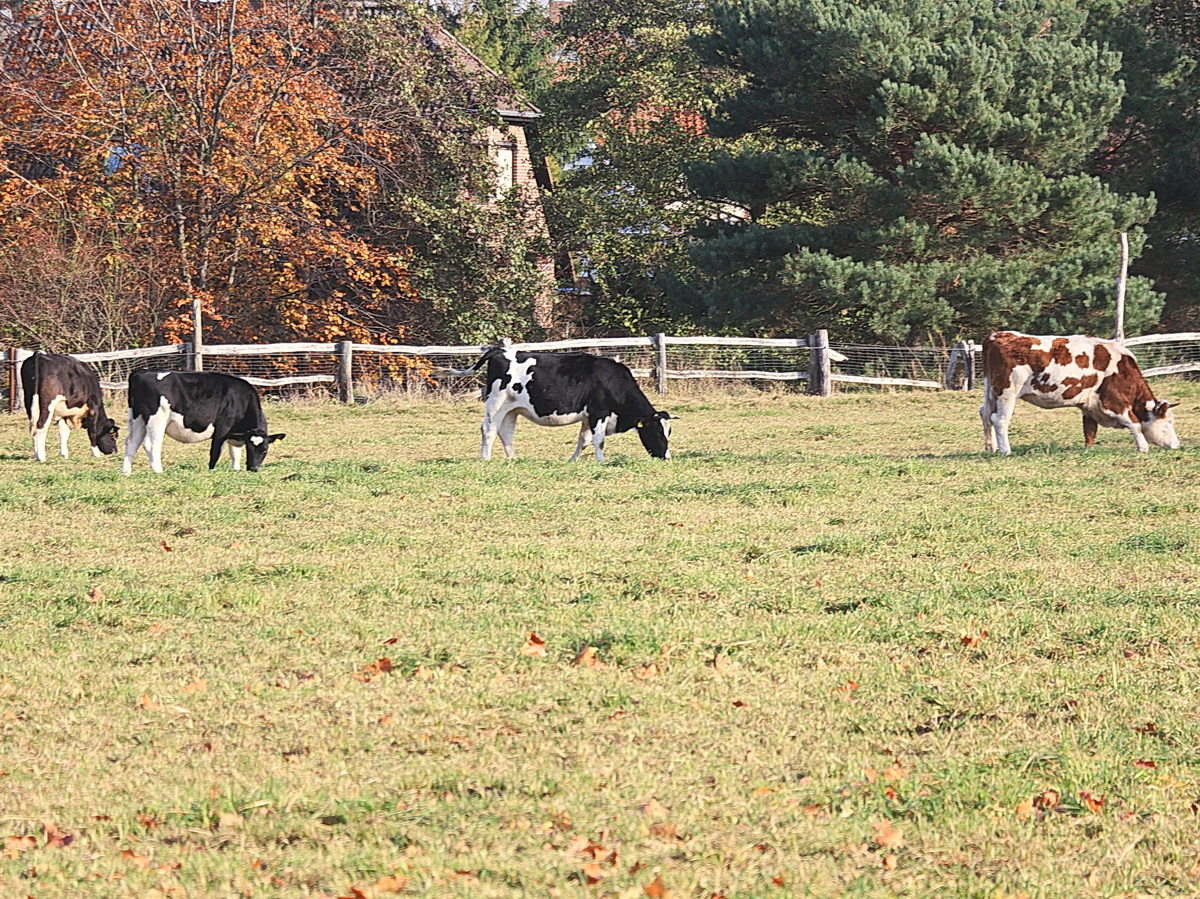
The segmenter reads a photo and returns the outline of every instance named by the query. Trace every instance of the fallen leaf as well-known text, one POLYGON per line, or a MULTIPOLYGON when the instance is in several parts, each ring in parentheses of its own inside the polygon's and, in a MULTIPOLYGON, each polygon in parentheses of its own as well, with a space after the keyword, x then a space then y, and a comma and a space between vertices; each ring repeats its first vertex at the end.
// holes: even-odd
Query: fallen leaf
POLYGON ((529 632, 527 636, 527 641, 521 650, 521 654, 532 657, 544 657, 546 654, 546 647, 545 640, 539 636, 536 632, 529 632))
POLYGON ((765 786, 756 788, 752 791, 751 795, 758 796, 770 795, 776 792, 774 788, 766 787, 765 786))
POLYGON ((599 882, 611 874, 611 871, 605 871, 599 863, 591 862, 593 863, 585 863, 581 868, 584 880, 589 885, 593 885, 599 882))
POLYGON ((1026 799, 1019 802, 1018 803, 1015 808, 1015 814, 1019 817, 1027 817, 1033 814, 1034 810, 1034 799, 1026 799))
POLYGON ((88 590, 87 595, 90 601, 95 602, 102 600, 104 595, 102 589, 98 586, 93 586, 88 590))
POLYGON ((74 836, 60 831, 53 823, 43 823, 44 844, 46 848, 63 848, 71 844, 74 840, 74 836))
POLYGON ((1033 799, 1033 804, 1036 808, 1043 809, 1052 809, 1061 804, 1061 795, 1058 791, 1051 789, 1047 789, 1033 799))
POLYGON ((1105 797, 1096 795, 1087 790, 1081 790, 1079 796, 1081 802, 1091 811, 1097 813, 1101 811, 1105 803, 1105 797))
POLYGON ((1133 762, 1133 766, 1137 767, 1150 769, 1154 769, 1158 767, 1156 762, 1152 760, 1138 759, 1133 762))
POLYGON ((633 671, 634 676, 643 679, 653 678, 659 674, 659 670, 658 665, 652 662, 647 664, 635 667, 633 671))
POLYGON ((374 885, 374 889, 381 892, 390 893, 398 893, 403 892, 407 884, 407 879, 403 877, 393 876, 386 876, 378 880, 374 885))
POLYGON ((669 899, 672 893, 665 887, 660 874, 654 881, 643 887, 644 894, 652 899, 669 899))
POLYGON ((163 708, 162 704, 154 700, 148 693, 143 693, 139 699, 139 706, 144 709, 151 711, 161 710, 163 708))
POLYGON ((665 840, 682 840, 677 831, 676 825, 668 822, 660 822, 650 826, 649 831, 650 834, 665 840))
POLYGON ((384 726, 391 724, 394 719, 394 715, 391 713, 387 713, 379 718, 377 722, 379 725, 384 726))
POLYGON ((240 829, 244 823, 244 819, 240 814, 233 812, 221 814, 218 819, 218 829, 240 829))
POLYGON ((898 858, 894 855, 890 855, 881 857, 881 863, 885 870, 892 871, 896 870, 898 863, 898 858))
POLYGON ((398 640, 398 636, 393 636, 383 640, 381 645, 391 645, 395 644, 398 640))
POLYGON ((7 857, 14 859, 20 856, 20 854, 31 849, 36 848, 36 840, 33 836, 23 835, 14 835, 6 838, 4 853, 7 857))
POLYGON ((843 685, 833 689, 831 692, 849 693, 858 689, 860 685, 852 680, 847 680, 843 685))
POLYGON ((984 630, 977 634, 965 634, 960 638, 960 642, 964 647, 971 648, 977 647, 984 639, 988 637, 988 631, 984 630))
POLYGON ((120 857, 124 860, 143 870, 150 870, 152 863, 150 857, 139 855, 130 849, 126 849, 121 852, 120 857))
POLYGON ((897 849, 904 846, 904 838, 901 830, 895 827, 887 820, 875 822, 871 825, 875 833, 875 841, 881 848, 890 849, 897 849))
POLYGON ((173 548, 169 545, 165 539, 163 539, 160 544, 162 550, 168 552, 173 551, 173 548))
POLYGON ((598 657, 598 651, 597 647, 591 646, 587 646, 580 651, 573 661, 574 666, 596 669, 606 667, 605 663, 598 657))
POLYGON ((193 693, 204 692, 207 688, 207 684, 205 678, 201 678, 182 688, 182 692, 187 693, 193 693))

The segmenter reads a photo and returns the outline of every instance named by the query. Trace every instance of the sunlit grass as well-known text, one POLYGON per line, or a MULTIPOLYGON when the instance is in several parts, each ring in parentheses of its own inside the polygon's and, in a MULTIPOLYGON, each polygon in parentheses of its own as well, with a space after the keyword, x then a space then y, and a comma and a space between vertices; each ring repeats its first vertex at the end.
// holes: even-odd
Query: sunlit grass
POLYGON ((2 836, 25 837, 0 861, 8 895, 314 896, 383 895, 403 878, 406 893, 454 896, 638 896, 656 882, 677 897, 831 895, 1174 895, 1196 891, 1200 644, 1200 453, 1199 388, 1172 382, 1156 389, 1178 401, 1183 450, 1138 454, 1124 432, 1102 431, 1096 449, 1084 452, 1077 413, 1018 409, 1011 458, 982 455, 977 394, 861 393, 818 400, 786 392, 686 392, 661 403, 678 415, 670 463, 652 461, 631 434, 610 439, 607 464, 569 463, 574 429, 517 428, 518 461, 478 462, 478 401, 389 399, 349 409, 325 402, 267 405, 272 431, 287 431, 258 474, 207 469, 207 447, 166 443, 163 476, 88 455, 75 434, 73 459, 31 462, 25 421, 10 415, 0 431, 0 707, 2 836), (525 654, 530 632, 545 641, 544 654, 525 654), (590 646, 603 667, 572 664, 590 646))

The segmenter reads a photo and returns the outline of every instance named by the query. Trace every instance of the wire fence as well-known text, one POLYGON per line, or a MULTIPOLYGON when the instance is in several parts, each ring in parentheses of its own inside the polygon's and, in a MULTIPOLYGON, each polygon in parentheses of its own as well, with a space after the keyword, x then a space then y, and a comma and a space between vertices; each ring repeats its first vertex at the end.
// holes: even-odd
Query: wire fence
MULTIPOLYGON (((978 346, 973 340, 942 348, 845 344, 824 345, 823 331, 806 338, 780 339, 656 336, 508 344, 516 350, 583 351, 619 359, 640 379, 651 381, 663 393, 669 381, 754 382, 793 382, 813 393, 816 380, 823 378, 841 390, 905 387, 966 390, 975 386, 974 371, 978 346)), ((340 396, 343 400, 372 397, 399 390, 411 392, 437 390, 464 393, 479 389, 480 375, 453 373, 471 367, 489 347, 482 345, 424 346, 383 346, 343 342, 205 346, 201 367, 242 376, 265 392, 284 397, 305 394, 340 396)), ((167 346, 76 355, 96 368, 106 390, 123 391, 130 372, 136 369, 189 370, 195 366, 190 345, 167 346)), ((1200 371, 1200 332, 1131 338, 1125 342, 1134 351, 1145 374, 1152 377, 1200 371)), ((5 408, 15 412, 19 406, 19 364, 31 351, 12 347, 0 353, 0 394, 5 408)))

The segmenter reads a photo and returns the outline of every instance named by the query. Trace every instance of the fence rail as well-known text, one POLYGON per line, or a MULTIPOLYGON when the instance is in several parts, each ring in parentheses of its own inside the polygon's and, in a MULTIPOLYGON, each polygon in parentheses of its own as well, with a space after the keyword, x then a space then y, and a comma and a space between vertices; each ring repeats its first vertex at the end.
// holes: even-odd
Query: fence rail
MULTIPOLYGON (((829 344, 825 331, 801 338, 767 338, 664 335, 504 344, 520 351, 581 350, 619 358, 639 378, 651 380, 662 394, 671 380, 804 382, 808 393, 828 396, 834 384, 933 389, 974 389, 979 345, 967 340, 950 347, 914 347, 829 344)), ((193 358, 190 345, 180 344, 75 355, 97 368, 105 389, 124 390, 130 371, 147 366, 172 370, 216 369, 239 375, 259 387, 287 392, 303 389, 329 391, 345 402, 386 390, 422 388, 431 382, 453 389, 467 389, 478 384, 478 376, 455 373, 472 365, 488 345, 372 345, 346 341, 337 343, 218 344, 206 346, 200 359, 193 358)), ((1144 375, 1160 376, 1200 371, 1200 332, 1131 337, 1125 345, 1136 348, 1144 375)), ((14 347, 0 352, 0 389, 11 412, 20 408, 19 365, 32 351, 14 347)))

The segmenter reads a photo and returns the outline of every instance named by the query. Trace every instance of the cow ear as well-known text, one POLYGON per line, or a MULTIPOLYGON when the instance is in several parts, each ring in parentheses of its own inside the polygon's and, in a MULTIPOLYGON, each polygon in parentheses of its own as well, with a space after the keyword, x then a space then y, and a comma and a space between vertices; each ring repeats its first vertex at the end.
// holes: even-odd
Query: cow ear
POLYGON ((104 433, 110 433, 114 435, 117 435, 119 431, 119 426, 115 424, 110 424, 110 426, 106 429, 104 433))
POLYGON ((1169 409, 1174 408, 1181 404, 1177 402, 1173 403, 1167 402, 1164 405, 1165 409, 1169 409))
POLYGON ((279 433, 277 434, 271 434, 267 436, 268 443, 273 443, 277 441, 283 440, 286 435, 283 433, 279 433))
POLYGON ((667 420, 678 420, 678 417, 666 411, 658 413, 660 419, 667 420))

